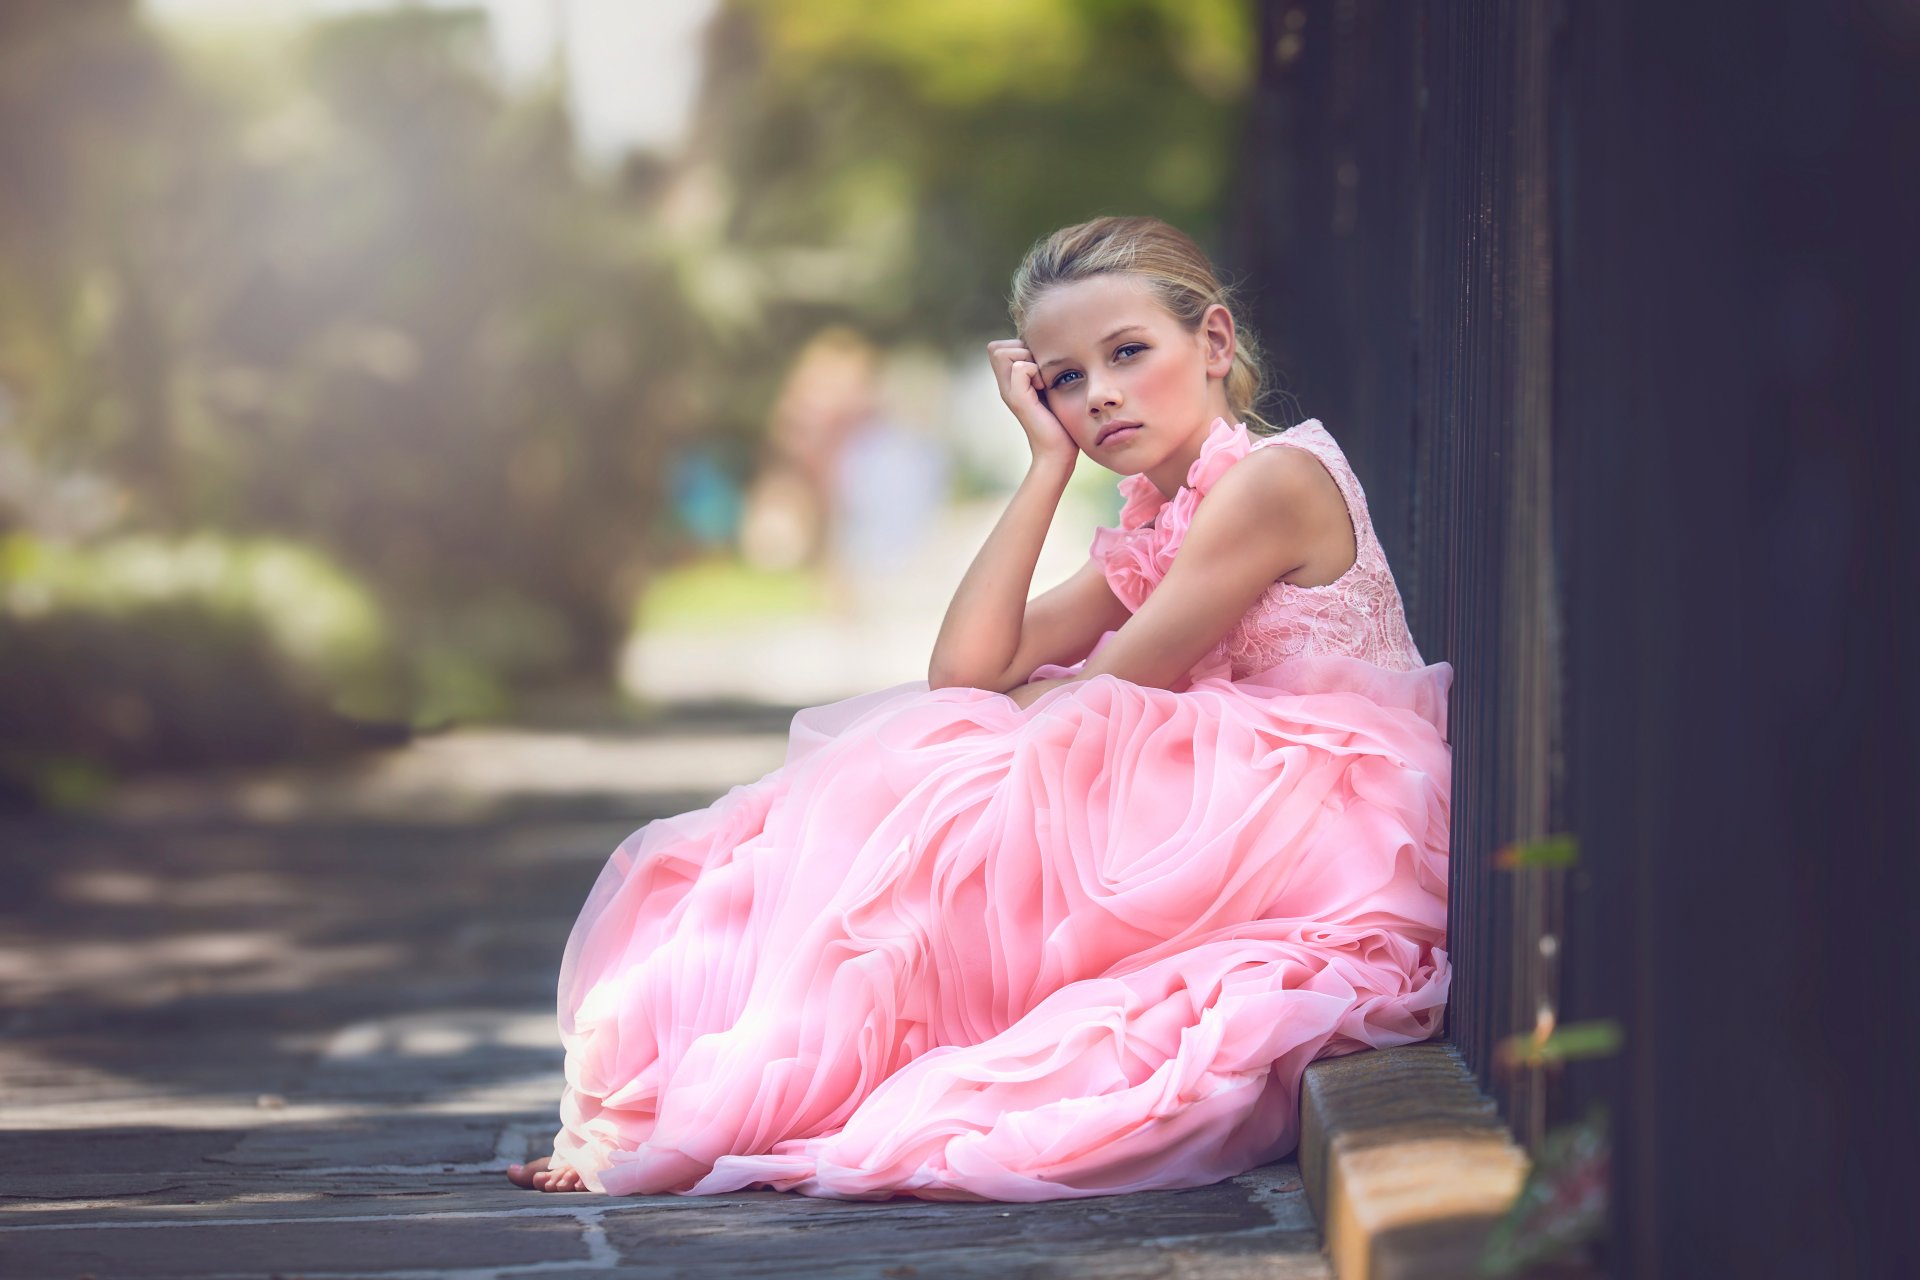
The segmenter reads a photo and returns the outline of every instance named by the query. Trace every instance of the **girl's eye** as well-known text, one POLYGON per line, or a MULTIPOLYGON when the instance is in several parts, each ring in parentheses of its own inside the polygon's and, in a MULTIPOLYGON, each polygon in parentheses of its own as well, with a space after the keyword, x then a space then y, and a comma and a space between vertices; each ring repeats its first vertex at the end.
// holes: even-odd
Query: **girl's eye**
MULTIPOLYGON (((1135 342, 1124 344, 1116 350, 1115 354, 1120 355, 1134 349, 1145 350, 1144 344, 1135 342)), ((1069 369, 1056 377, 1050 385, 1050 389, 1058 389, 1067 377, 1074 373, 1069 369)))

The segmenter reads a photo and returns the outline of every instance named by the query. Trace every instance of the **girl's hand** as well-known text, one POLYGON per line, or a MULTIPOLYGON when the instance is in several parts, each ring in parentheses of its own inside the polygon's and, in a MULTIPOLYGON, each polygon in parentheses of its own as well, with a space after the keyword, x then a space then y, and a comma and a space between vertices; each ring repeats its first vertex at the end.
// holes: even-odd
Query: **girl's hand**
POLYGON ((987 346, 1002 398, 1026 432, 1035 461, 1060 461, 1070 467, 1078 460, 1079 446, 1046 405, 1042 380, 1030 352, 1019 338, 990 341, 987 346))

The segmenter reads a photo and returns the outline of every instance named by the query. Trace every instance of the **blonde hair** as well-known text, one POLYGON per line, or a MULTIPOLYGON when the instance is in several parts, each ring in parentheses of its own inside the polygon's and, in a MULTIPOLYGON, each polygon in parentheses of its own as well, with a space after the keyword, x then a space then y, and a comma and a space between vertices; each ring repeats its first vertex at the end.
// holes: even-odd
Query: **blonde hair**
POLYGON ((1207 308, 1216 303, 1227 306, 1235 320, 1235 351, 1225 390, 1233 417, 1261 435, 1282 430, 1255 412, 1264 379, 1261 347, 1252 331, 1241 326, 1236 290, 1221 281, 1204 252, 1186 233, 1161 219, 1144 216, 1104 216, 1059 229, 1034 244, 1013 275, 1008 313, 1017 331, 1023 331, 1031 310, 1049 289, 1108 273, 1133 274, 1189 332, 1197 332, 1207 308))

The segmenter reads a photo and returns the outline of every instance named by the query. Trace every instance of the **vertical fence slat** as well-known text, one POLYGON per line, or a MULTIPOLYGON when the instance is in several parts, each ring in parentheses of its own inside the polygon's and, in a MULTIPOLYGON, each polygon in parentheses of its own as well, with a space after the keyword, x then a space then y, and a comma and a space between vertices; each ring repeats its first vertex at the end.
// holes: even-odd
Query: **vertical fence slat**
POLYGON ((1255 319, 1302 405, 1341 437, 1361 476, 1424 654, 1454 663, 1451 951, 1457 969, 1446 1030, 1525 1142, 1603 1099, 1614 1113, 1611 1274, 1874 1274, 1919 1248, 1920 1221, 1899 1206, 1919 1011, 1908 940, 1920 933, 1914 850, 1920 817, 1920 677, 1911 658, 1914 565, 1920 564, 1920 297, 1912 232, 1920 223, 1920 14, 1891 3, 1577 4, 1561 0, 1275 0, 1261 8, 1264 67, 1234 253, 1257 290, 1255 319), (1529 1028, 1543 1000, 1562 1019, 1612 1018, 1625 1030, 1623 1052, 1533 1081, 1495 1070, 1499 1039, 1529 1028), (1580 839, 1577 870, 1539 881, 1494 870, 1500 845, 1562 829, 1580 839), (1561 939, 1555 973, 1541 964, 1541 935, 1561 939))

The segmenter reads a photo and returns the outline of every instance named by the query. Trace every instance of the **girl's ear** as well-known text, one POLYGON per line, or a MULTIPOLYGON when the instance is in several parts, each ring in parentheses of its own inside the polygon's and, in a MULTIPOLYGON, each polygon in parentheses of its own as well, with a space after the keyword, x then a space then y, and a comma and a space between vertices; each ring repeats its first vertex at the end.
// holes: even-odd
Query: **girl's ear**
POLYGON ((1232 314, 1226 306, 1217 303, 1211 305, 1203 315, 1201 327, 1202 348, 1209 375, 1225 377, 1232 368, 1236 339, 1232 314))

